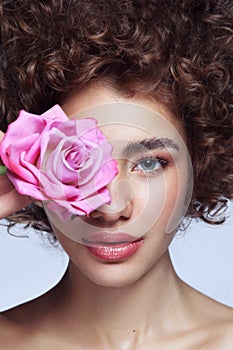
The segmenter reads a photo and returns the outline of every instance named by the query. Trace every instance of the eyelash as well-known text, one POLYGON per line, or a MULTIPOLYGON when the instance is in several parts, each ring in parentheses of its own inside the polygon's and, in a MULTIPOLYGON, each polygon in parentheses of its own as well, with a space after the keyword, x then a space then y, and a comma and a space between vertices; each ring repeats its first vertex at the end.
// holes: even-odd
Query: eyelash
POLYGON ((140 159, 135 163, 137 164, 133 167, 133 171, 142 171, 145 175, 145 173, 148 174, 148 173, 153 175, 154 174, 164 169, 169 165, 169 161, 166 160, 162 158, 156 157, 146 157, 141 159, 140 159), (147 161, 151 161, 156 167, 157 165, 160 166, 156 169, 151 170, 141 169, 135 169, 142 163, 147 161))

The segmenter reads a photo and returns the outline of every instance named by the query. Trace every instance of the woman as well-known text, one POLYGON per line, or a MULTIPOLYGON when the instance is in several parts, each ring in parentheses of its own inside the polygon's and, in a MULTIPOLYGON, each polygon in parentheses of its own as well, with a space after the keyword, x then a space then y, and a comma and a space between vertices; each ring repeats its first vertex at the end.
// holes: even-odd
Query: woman
POLYGON ((49 207, 48 202, 17 193, 6 175, 1 175, 1 216, 15 222, 30 222, 32 226, 53 232, 70 257, 69 269, 58 285, 43 296, 3 313, 1 320, 0 343, 4 349, 167 349, 233 349, 233 314, 231 309, 212 300, 193 289, 180 280, 173 269, 168 252, 168 247, 183 218, 199 218, 209 223, 218 224, 223 221, 227 198, 232 199, 232 116, 230 112, 231 94, 232 4, 221 1, 188 1, 172 2, 142 1, 102 1, 96 4, 90 1, 58 1, 54 2, 4 1, 1 5, 2 41, 2 57, 1 102, 2 114, 1 131, 6 132, 8 123, 15 119, 21 109, 34 114, 42 114, 58 102, 70 120, 80 121, 91 116, 97 120, 99 128, 113 148, 112 157, 117 160, 118 171, 106 186, 111 198, 86 216, 62 217, 65 211, 49 207))

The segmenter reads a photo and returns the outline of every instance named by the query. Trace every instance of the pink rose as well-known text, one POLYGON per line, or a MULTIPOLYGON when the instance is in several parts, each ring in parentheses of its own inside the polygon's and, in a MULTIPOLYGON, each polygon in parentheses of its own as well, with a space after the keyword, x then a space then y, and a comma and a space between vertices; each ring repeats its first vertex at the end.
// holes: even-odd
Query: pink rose
POLYGON ((53 211, 62 219, 66 221, 73 215, 88 215, 103 204, 110 202, 110 195, 106 187, 118 173, 116 160, 111 157, 112 146, 108 143, 103 134, 97 127, 97 120, 90 118, 70 121, 60 107, 57 105, 40 116, 21 111, 17 120, 9 125, 8 130, 0 144, 0 154, 3 162, 8 169, 8 176, 18 192, 40 200, 48 201, 47 207, 53 211))

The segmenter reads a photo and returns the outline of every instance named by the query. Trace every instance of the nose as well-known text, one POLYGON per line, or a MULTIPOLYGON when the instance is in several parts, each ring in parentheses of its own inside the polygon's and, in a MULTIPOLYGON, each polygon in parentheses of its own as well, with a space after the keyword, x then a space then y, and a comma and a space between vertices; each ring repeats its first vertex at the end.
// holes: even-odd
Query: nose
POLYGON ((100 207, 91 213, 90 218, 97 219, 102 222, 103 221, 113 223, 120 220, 124 221, 129 219, 132 215, 133 207, 132 195, 133 193, 132 188, 129 181, 125 179, 120 177, 119 173, 107 187, 109 191, 111 199, 111 204, 105 204, 100 207))

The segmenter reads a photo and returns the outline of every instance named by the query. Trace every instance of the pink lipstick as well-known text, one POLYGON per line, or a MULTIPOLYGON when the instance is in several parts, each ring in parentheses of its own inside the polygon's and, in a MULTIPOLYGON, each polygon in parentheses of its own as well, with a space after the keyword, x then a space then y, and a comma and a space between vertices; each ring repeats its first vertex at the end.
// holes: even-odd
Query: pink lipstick
POLYGON ((84 240, 84 242, 87 246, 87 249, 95 256, 103 260, 110 261, 115 261, 125 259, 131 256, 142 246, 144 239, 135 240, 135 237, 130 235, 121 233, 113 234, 100 233, 94 235, 90 238, 88 240, 84 240))

